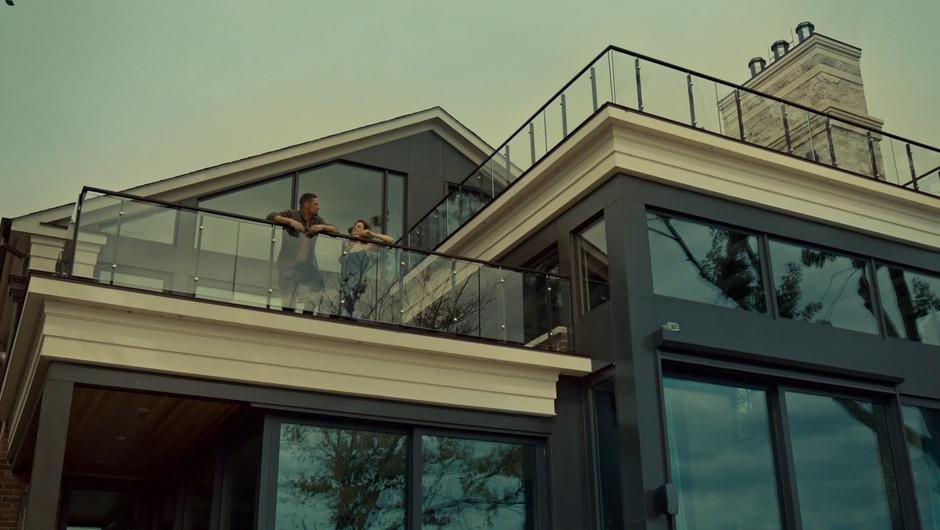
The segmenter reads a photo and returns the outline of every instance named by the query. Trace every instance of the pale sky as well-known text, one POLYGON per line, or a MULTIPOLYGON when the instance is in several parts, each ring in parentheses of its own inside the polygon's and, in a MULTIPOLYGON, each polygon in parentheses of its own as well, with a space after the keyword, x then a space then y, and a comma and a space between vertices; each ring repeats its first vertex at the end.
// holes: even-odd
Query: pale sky
POLYGON ((885 120, 885 130, 933 145, 940 145, 940 44, 936 37, 940 3, 935 0, 832 0, 600 1, 288 0, 15 0, 16 7, 0 6, 0 216, 11 217, 76 200, 82 185, 122 189, 297 143, 437 105, 444 108, 494 146, 500 144, 576 72, 610 43, 731 81, 742 82, 748 77, 746 63, 752 56, 767 55, 771 42, 790 38, 797 22, 811 20, 819 32, 863 48, 862 67, 870 113, 885 120))

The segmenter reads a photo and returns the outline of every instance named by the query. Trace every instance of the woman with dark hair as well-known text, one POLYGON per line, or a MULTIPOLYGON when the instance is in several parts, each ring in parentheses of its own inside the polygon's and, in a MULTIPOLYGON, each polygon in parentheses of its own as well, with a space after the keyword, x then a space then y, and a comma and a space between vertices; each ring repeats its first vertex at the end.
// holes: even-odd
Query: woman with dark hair
POLYGON ((347 317, 353 317, 357 302, 367 288, 368 272, 370 268, 370 258, 369 253, 377 247, 368 241, 375 241, 390 243, 394 241, 393 237, 372 230, 371 225, 365 220, 359 219, 348 229, 348 233, 359 240, 345 240, 341 259, 341 292, 343 309, 347 317))

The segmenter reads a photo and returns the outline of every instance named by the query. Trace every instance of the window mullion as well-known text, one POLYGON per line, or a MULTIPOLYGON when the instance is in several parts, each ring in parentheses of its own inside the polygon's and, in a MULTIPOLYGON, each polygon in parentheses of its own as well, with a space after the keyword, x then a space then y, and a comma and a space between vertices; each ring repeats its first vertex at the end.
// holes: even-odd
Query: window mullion
POLYGON ((421 431, 412 428, 409 439, 408 464, 406 478, 406 530, 420 530, 421 526, 422 501, 422 486, 421 482, 422 472, 422 458, 421 431))
POLYGON ((782 519, 787 530, 803 530, 800 514, 799 499, 791 441, 788 426, 788 418, 784 392, 778 384, 768 388, 768 403, 770 408, 773 448, 777 472, 777 478, 778 490, 782 519))
POLYGON ((770 253, 769 238, 766 234, 762 234, 759 239, 760 245, 762 277, 764 282, 765 298, 767 305, 767 314, 775 319, 780 317, 777 305, 775 281, 770 253))
POLYGON ((896 474, 899 502, 904 528, 910 530, 921 530, 920 512, 918 504, 915 480, 905 433, 905 426, 899 397, 896 393, 886 405, 887 425, 891 455, 896 474))

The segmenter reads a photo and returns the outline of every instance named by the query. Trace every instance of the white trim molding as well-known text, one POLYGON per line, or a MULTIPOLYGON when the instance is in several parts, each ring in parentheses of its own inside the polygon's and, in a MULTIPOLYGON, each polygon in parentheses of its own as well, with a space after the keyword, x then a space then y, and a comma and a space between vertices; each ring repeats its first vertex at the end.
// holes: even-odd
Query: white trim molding
POLYGON ((560 375, 582 376, 591 372, 591 360, 585 357, 359 325, 143 293, 37 276, 31 278, 22 320, 0 397, 0 418, 9 422, 13 431, 21 427, 24 412, 30 410, 49 362, 58 361, 122 368, 227 381, 484 410, 544 416, 555 415, 556 383, 560 375))
POLYGON ((438 250, 445 253, 491 261, 497 259, 613 176, 624 174, 862 233, 936 251, 940 249, 940 198, 928 196, 828 167, 618 107, 607 107, 596 115, 510 188, 449 238, 438 250))

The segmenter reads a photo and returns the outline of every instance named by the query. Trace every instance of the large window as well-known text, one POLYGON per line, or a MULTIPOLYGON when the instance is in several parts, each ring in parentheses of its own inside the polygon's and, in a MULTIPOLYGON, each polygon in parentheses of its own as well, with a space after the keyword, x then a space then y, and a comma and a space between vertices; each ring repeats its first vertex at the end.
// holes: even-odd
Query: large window
POLYGON ((789 416, 789 428, 803 524, 806 529, 825 529, 848 528, 859 530, 902 529, 895 477, 888 438, 887 417, 884 405, 867 401, 786 391, 786 406, 789 416))
POLYGON ((872 282, 867 259, 854 258, 823 250, 771 240, 769 244, 778 312, 781 317, 810 322, 814 322, 841 328, 870 333, 878 333, 878 326, 874 311, 872 282))
POLYGON ((365 219, 377 230, 399 238, 404 231, 405 213, 406 179, 404 175, 386 170, 342 161, 337 161, 212 196, 200 199, 197 204, 201 207, 263 219, 271 212, 296 207, 301 194, 311 192, 319 195, 321 207, 320 215, 343 232, 359 219, 365 219))
POLYGON ((782 529, 778 500, 767 396, 765 391, 753 388, 721 385, 676 378, 665 378, 664 385, 672 479, 679 489, 680 499, 677 528, 686 530, 757 529, 782 529))
POLYGON ((405 528, 405 482, 407 454, 407 437, 401 434, 374 432, 311 426, 285 423, 281 425, 277 481, 276 528, 283 530, 305 530, 313 528, 361 529, 370 528, 405 528))
POLYGON ((654 293, 658 294, 763 313, 766 307, 766 301, 762 280, 759 241, 757 236, 744 232, 682 219, 648 211, 647 218, 654 293))
POLYGON ((283 530, 338 529, 482 529, 527 530, 537 528, 536 491, 537 448, 533 445, 501 440, 483 440, 424 432, 412 429, 383 431, 330 427, 284 422, 279 425, 279 444, 277 452, 276 497, 273 527, 283 530), (409 505, 414 506, 413 498, 419 501, 420 513, 409 522, 409 505))
POLYGON ((764 313, 771 300, 774 316, 870 334, 880 334, 940 346, 940 274, 913 271, 902 267, 875 262, 867 256, 854 256, 809 245, 777 240, 769 236, 682 218, 654 211, 646 211, 653 294, 764 313), (766 292, 763 277, 773 288, 771 293, 766 292))
POLYGON ((285 176, 207 198, 198 200, 199 207, 247 216, 260 219, 264 219, 269 212, 284 210, 291 207, 293 189, 292 176, 285 176))
POLYGON ((606 221, 602 217, 579 232, 576 237, 576 242, 581 289, 581 301, 582 311, 587 312, 609 299, 609 278, 606 221))
POLYGON ((673 376, 664 378, 666 418, 672 478, 680 492, 677 528, 684 530, 719 530, 729 528, 781 528, 783 519, 799 519, 806 530, 901 530, 902 526, 895 457, 889 442, 888 407, 880 400, 817 394, 772 384, 759 387, 699 380, 673 376), (786 496, 793 495, 793 503, 781 502, 786 496))
POLYGON ((940 409, 911 406, 904 406, 903 412, 905 431, 915 482, 922 527, 925 530, 940 530, 940 409))
POLYGON ((359 219, 365 219, 377 230, 387 233, 397 239, 401 237, 401 229, 404 210, 404 177, 378 169, 339 162, 302 171, 298 174, 298 195, 309 192, 317 194, 320 200, 320 214, 327 222, 336 225, 343 233, 359 219), (385 180, 387 174, 392 193, 387 194, 385 180), (391 229, 399 230, 394 233, 391 229))
POLYGON ((915 272, 888 265, 877 264, 877 279, 884 311, 886 334, 891 337, 898 337, 940 346, 940 277, 915 272))

